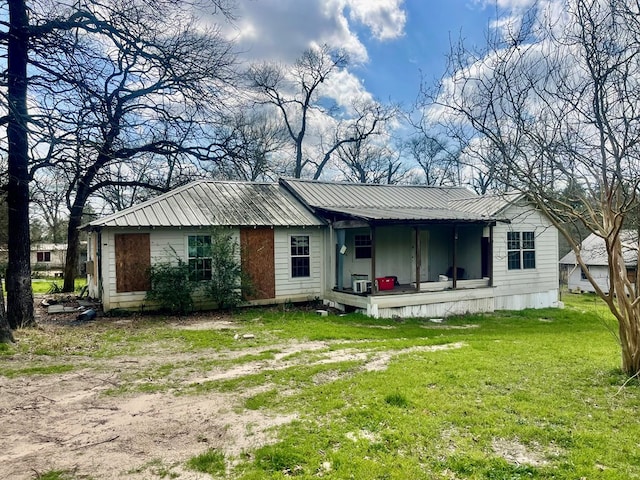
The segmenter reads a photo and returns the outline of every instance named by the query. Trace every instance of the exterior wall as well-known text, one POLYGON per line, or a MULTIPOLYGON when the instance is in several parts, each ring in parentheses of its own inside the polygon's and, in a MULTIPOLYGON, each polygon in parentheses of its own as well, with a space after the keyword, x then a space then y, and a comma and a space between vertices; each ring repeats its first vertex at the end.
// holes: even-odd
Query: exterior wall
MULTIPOLYGON (((391 226, 376 228, 376 276, 396 276, 401 284, 415 283, 415 231, 413 227, 391 226)), ((421 237, 427 241, 426 251, 423 245, 421 281, 439 281, 439 275, 445 275, 453 264, 453 227, 446 225, 420 226, 421 231, 427 233, 421 237)), ((481 278, 481 247, 482 227, 473 225, 458 227, 458 267, 465 270, 464 278, 481 278)), ((345 240, 347 250, 344 255, 343 272, 343 285, 348 288, 351 284, 351 274, 357 274, 371 276, 371 259, 355 259, 355 235, 370 233, 368 228, 346 229, 345 240)))
POLYGON ((322 296, 324 292, 325 252, 325 239, 324 228, 289 228, 287 229, 276 229, 274 233, 275 267, 276 301, 280 302, 289 301, 302 301, 309 300, 322 296), (310 277, 294 278, 291 274, 291 255, 290 238, 295 235, 308 235, 310 243, 310 277))
POLYGON ((516 309, 548 307, 557 305, 559 292, 558 237, 557 231, 543 214, 530 208, 518 206, 511 206, 506 213, 507 217, 511 219, 511 224, 499 223, 494 227, 493 236, 493 283, 497 300, 496 309, 516 309), (531 269, 508 270, 507 263, 507 235, 508 231, 535 231, 535 268, 531 269))
POLYGON ((422 281, 438 281, 440 275, 445 275, 453 262, 453 257, 451 249, 453 240, 453 227, 446 225, 438 225, 427 228, 429 232, 428 257, 428 267, 429 271, 428 278, 422 279, 422 281))
MULTIPOLYGON (((274 233, 276 298, 260 300, 250 303, 261 304, 307 300, 323 296, 323 273, 324 231, 319 228, 298 229, 276 229, 274 233), (290 239, 291 235, 310 235, 310 258, 311 276, 306 278, 291 278, 290 239)), ((101 298, 105 312, 115 308, 130 309, 144 308, 146 292, 117 292, 116 287, 115 252, 114 234, 139 233, 150 233, 150 255, 152 264, 163 261, 171 261, 174 257, 173 251, 186 261, 188 257, 188 236, 208 234, 206 229, 153 229, 149 230, 139 229, 104 229, 101 235, 101 247, 102 289, 98 288, 98 279, 88 277, 89 283, 93 288, 89 295, 101 298)), ((196 306, 200 308, 213 306, 196 300, 196 306)), ((234 229, 233 234, 239 244, 239 229, 234 229)), ((95 231, 91 235, 98 235, 95 231)))
MULTIPOLYGON (((568 279, 567 284, 570 291, 578 290, 584 292, 594 292, 595 290, 592 284, 587 280, 581 278, 581 268, 578 266, 574 268, 573 266, 568 266, 568 279)), ((589 272, 596 281, 596 282, 604 292, 608 292, 609 288, 609 271, 608 266, 598 265, 591 265, 589 268, 589 272)))
POLYGON ((398 282, 402 284, 407 284, 411 282, 415 275, 414 236, 414 229, 407 227, 402 227, 395 226, 391 227, 378 227, 375 234, 376 248, 375 252, 376 260, 376 277, 393 276, 398 277, 398 282))

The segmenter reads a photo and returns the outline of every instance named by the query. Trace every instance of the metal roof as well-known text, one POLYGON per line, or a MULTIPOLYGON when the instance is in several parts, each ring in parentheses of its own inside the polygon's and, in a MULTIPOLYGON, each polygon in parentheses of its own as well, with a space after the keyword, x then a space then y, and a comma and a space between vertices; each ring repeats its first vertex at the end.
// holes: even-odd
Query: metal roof
POLYGON ((102 227, 195 227, 218 226, 313 226, 324 225, 323 221, 319 219, 280 185, 273 183, 225 182, 212 181, 195 181, 145 202, 89 223, 83 228, 102 227))
POLYGON ((282 179, 280 183, 292 190, 304 202, 313 208, 361 219, 375 221, 486 221, 503 220, 494 216, 509 204, 509 200, 503 197, 482 197, 463 187, 440 187, 417 185, 394 185, 339 183, 290 179, 282 179))
POLYGON ((337 208, 325 207, 319 207, 319 210, 345 215, 349 217, 369 221, 396 221, 400 222, 439 221, 450 221, 471 222, 486 221, 492 218, 483 215, 447 209, 435 208, 372 208, 358 207, 354 208, 344 207, 337 208))
MULTIPOLYGON (((601 266, 608 266, 608 258, 604 239, 593 233, 582 241, 580 248, 581 257, 586 265, 601 266)), ((638 244, 636 231, 630 230, 623 230, 620 234, 622 242, 622 251, 625 264, 629 266, 637 265, 638 244)), ((577 265, 576 254, 572 250, 560 259, 559 263, 569 265, 577 265)))
POLYGON ((502 194, 500 195, 485 195, 451 200, 448 204, 449 208, 466 212, 470 214, 475 214, 494 217, 503 212, 505 208, 525 198, 522 194, 502 194))
POLYGON ((447 204, 450 200, 466 198, 476 195, 471 191, 462 187, 438 187, 415 185, 392 185, 330 182, 290 179, 281 179, 281 183, 291 188, 307 204, 314 207, 360 207, 383 208, 447 208, 447 204))

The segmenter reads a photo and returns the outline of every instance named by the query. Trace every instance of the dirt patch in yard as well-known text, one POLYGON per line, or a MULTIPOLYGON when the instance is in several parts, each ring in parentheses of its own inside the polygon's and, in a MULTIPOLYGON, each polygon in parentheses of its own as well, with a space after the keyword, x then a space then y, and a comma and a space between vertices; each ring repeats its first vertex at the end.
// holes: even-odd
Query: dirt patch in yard
MULTIPOLYGON (((209 476, 185 470, 184 461, 211 448, 221 450, 232 463, 260 446, 276 440, 274 428, 296 419, 296 414, 281 415, 261 410, 243 409, 243 401, 256 389, 238 389, 231 393, 211 391, 201 394, 178 395, 181 389, 200 383, 238 378, 268 370, 273 371, 301 365, 329 364, 352 360, 360 362, 362 371, 383 370, 395 355, 413 352, 459 348, 464 344, 416 347, 392 351, 335 349, 337 342, 317 342, 295 342, 215 352, 180 353, 170 358, 183 366, 202 361, 204 354, 214 360, 228 360, 247 355, 274 352, 269 358, 224 366, 216 363, 206 372, 183 369, 172 375, 172 386, 158 393, 130 393, 111 395, 106 393, 148 370, 149 366, 167 364, 167 351, 152 352, 133 358, 82 359, 85 368, 59 374, 7 377, 0 375, 0 478, 31 479, 51 470, 72 471, 76 478, 110 479, 121 478, 137 479, 162 478, 201 479, 209 476)), ((181 323, 176 328, 203 329, 234 329, 238 326, 230 319, 218 319, 181 323)), ((319 384, 343 378, 343 374, 327 373, 316 378, 319 384)), ((0 358, 0 365, 15 367, 18 361, 0 358)))

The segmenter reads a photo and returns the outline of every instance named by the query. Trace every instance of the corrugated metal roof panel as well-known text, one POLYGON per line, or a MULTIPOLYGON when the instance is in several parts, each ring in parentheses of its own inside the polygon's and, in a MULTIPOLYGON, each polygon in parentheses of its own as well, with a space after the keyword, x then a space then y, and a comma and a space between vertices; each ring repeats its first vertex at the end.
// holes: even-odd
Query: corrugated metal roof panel
POLYGON ((219 226, 311 226, 324 224, 280 185, 271 183, 197 181, 178 188, 148 201, 89 223, 87 227, 192 227, 219 226))
POLYGON ((454 199, 449 202, 449 207, 453 209, 460 210, 470 213, 488 216, 495 216, 502 212, 506 207, 523 198, 523 194, 506 194, 502 195, 492 195, 476 196, 459 199, 454 199))
POLYGON ((280 181, 292 189, 308 204, 314 207, 348 208, 357 207, 390 208, 448 208, 448 202, 453 200, 466 199, 475 195, 472 191, 462 187, 438 187, 414 185, 390 185, 372 184, 338 183, 292 179, 284 179, 280 181))
POLYGON ((359 218, 364 220, 379 221, 464 221, 474 222, 490 220, 487 216, 448 209, 432 208, 357 208, 342 207, 338 208, 324 207, 320 210, 337 213, 344 214, 354 218, 359 218))

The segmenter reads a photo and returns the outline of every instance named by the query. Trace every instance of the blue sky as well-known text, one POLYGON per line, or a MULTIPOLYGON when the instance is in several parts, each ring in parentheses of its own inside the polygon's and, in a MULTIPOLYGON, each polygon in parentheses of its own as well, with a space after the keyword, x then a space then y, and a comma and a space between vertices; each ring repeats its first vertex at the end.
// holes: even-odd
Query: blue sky
POLYGON ((451 41, 456 42, 461 37, 471 44, 482 46, 484 41, 490 18, 495 14, 495 10, 466 0, 452 0, 437 2, 428 2, 417 0, 410 0, 403 3, 407 14, 405 27, 403 36, 388 42, 371 41, 367 43, 370 61, 363 69, 364 85, 381 100, 389 98, 394 101, 412 102, 417 94, 421 75, 428 81, 440 79, 444 71, 451 41))
MULTIPOLYGON (((313 44, 324 44, 345 49, 353 60, 348 72, 352 75, 351 82, 341 78, 342 95, 351 95, 345 85, 354 90, 364 91, 381 101, 391 100, 409 106, 418 94, 421 74, 430 81, 441 77, 445 66, 445 57, 449 50, 450 40, 456 41, 462 36, 469 44, 482 46, 490 22, 496 15, 496 3, 484 0, 237 0, 237 20, 229 35, 238 40, 243 61, 277 61, 285 64, 293 61, 300 53, 313 44)), ((502 8, 525 3, 529 0, 498 0, 502 8)))

